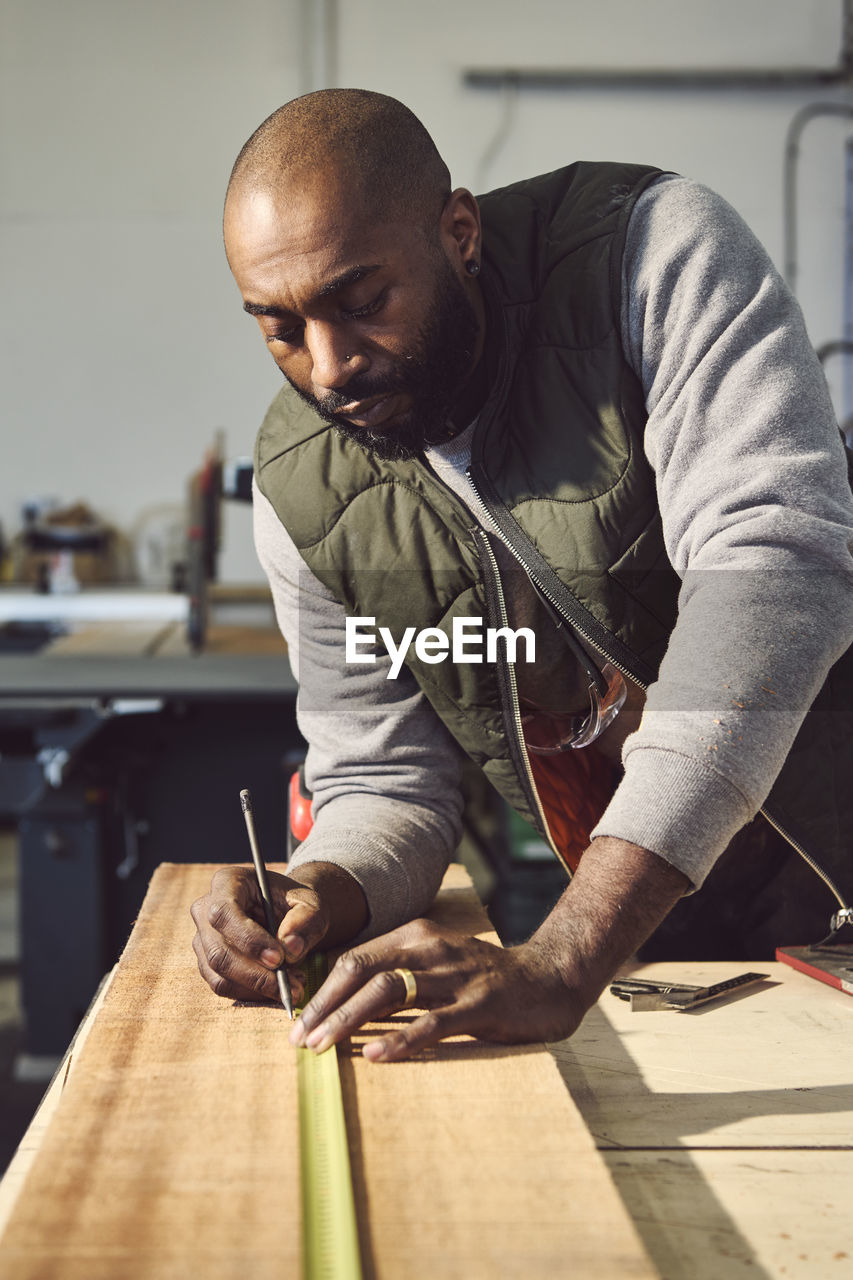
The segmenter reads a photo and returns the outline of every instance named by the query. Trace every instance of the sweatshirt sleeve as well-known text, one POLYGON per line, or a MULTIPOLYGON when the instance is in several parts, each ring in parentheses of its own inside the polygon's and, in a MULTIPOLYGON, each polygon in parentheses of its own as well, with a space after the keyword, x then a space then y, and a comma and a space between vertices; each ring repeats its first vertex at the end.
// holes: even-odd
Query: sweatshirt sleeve
POLYGON ((256 549, 271 586, 279 626, 287 641, 291 666, 298 681, 297 722, 309 745, 306 761, 306 780, 313 794, 313 829, 290 860, 292 869, 310 862, 329 862, 345 868, 363 888, 370 911, 370 920, 359 941, 380 934, 424 913, 432 903, 461 832, 460 752, 404 666, 397 679, 386 679, 391 659, 377 655, 376 664, 346 664, 343 608, 307 568, 267 498, 255 487, 253 505, 256 549))
POLYGON ((761 246, 731 206, 712 192, 686 179, 665 178, 644 193, 632 214, 624 260, 623 341, 629 362, 642 382, 649 415, 644 447, 655 474, 668 556, 682 578, 678 618, 656 682, 649 690, 641 725, 624 743, 624 778, 593 834, 618 836, 650 849, 677 866, 698 887, 735 832, 761 808, 829 668, 853 641, 853 510, 843 449, 822 371, 807 338, 801 312, 761 246))

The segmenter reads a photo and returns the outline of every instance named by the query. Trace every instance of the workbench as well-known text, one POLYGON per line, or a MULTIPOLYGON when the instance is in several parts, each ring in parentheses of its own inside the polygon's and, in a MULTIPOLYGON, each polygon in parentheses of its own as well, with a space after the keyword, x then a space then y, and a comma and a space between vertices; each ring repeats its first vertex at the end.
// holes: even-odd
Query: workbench
POLYGON ((662 963, 635 968, 637 976, 704 985, 753 969, 769 975, 765 983, 688 1012, 632 1012, 628 1004, 605 992, 573 1038, 551 1047, 566 1082, 656 1267, 667 1280, 740 1280, 779 1277, 788 1280, 849 1280, 853 1267, 853 997, 775 962, 662 963))
MULTIPOLYGON (((665 1280, 845 1280, 853 1271, 849 1208, 853 1191, 853 998, 778 964, 716 964, 629 966, 631 972, 698 983, 726 979, 748 967, 769 973, 766 982, 690 1012, 636 1013, 606 991, 573 1038, 550 1047, 499 1047, 456 1037, 406 1063, 375 1065, 360 1058, 366 1029, 343 1051, 340 1064, 366 1277, 399 1280, 661 1277, 665 1280)), ((211 868, 175 867, 160 870, 100 1010, 86 1018, 82 1046, 78 1040, 0 1189, 0 1258, 4 1280, 155 1280, 204 1273, 207 1279, 298 1275, 299 1236, 293 1062, 280 1009, 219 1001, 201 984, 189 946, 192 930, 185 906, 206 885, 211 868)), ((484 937, 486 925, 460 868, 452 868, 433 913, 443 922, 484 937)))

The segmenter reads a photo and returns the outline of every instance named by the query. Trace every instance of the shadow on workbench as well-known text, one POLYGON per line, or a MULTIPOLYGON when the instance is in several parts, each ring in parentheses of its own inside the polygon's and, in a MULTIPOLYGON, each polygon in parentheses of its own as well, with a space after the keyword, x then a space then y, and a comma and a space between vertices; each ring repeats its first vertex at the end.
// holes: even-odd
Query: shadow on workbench
MULTIPOLYGON (((717 1195, 702 1164, 702 1153, 727 1151, 725 1142, 703 1144, 695 1135, 724 1130, 746 1118, 780 1115, 793 1108, 808 1115, 848 1113, 851 1107, 851 1088, 832 1084, 795 1091, 796 1103, 789 1088, 748 1088, 709 1092, 659 1091, 647 1087, 621 1037, 598 1007, 586 1015, 586 1042, 567 1040, 549 1046, 565 1082, 601 1154, 651 1259, 665 1280, 719 1280, 721 1255, 726 1258, 726 1277, 774 1280, 777 1271, 768 1271, 717 1195), (653 1146, 646 1135, 635 1143, 619 1141, 620 1126, 614 1127, 613 1100, 600 1097, 602 1074, 615 1081, 622 1075, 631 1080, 630 1113, 641 1116, 644 1135, 654 1134, 653 1146)), ((737 1148, 741 1173, 759 1163, 763 1150, 746 1145, 737 1148)), ((850 1147, 843 1130, 839 1135, 839 1150, 850 1147)), ((785 1223, 790 1232, 797 1224, 785 1223)))

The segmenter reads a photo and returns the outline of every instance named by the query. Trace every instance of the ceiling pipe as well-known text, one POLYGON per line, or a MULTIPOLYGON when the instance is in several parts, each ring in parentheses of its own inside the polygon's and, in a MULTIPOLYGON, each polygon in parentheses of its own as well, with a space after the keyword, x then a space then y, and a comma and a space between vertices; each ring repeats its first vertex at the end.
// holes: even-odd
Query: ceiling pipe
POLYGON ((769 69, 623 69, 557 69, 484 68, 463 70, 463 83, 470 88, 495 89, 510 87, 518 89, 569 89, 573 88, 699 90, 756 89, 760 90, 817 88, 849 83, 851 74, 845 69, 791 68, 769 69))
POLYGON ((603 68, 469 68, 462 71, 463 82, 467 87, 492 90, 510 87, 516 89, 570 89, 574 88, 692 90, 716 90, 749 89, 764 90, 824 88, 852 83, 853 79, 853 0, 842 0, 843 21, 842 46, 838 64, 828 68, 789 67, 785 68, 639 68, 635 69, 603 68))

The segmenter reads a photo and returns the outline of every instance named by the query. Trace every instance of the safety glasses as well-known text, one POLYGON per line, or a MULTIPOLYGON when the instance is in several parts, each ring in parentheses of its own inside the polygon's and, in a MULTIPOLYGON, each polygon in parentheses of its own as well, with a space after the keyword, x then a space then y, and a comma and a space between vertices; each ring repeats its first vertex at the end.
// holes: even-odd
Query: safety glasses
POLYGON ((556 628, 587 678, 590 704, 586 712, 575 714, 554 714, 525 700, 521 700, 523 737, 528 750, 537 754, 554 754, 587 746, 596 740, 615 719, 626 699, 627 687, 621 673, 609 662, 599 668, 572 632, 569 624, 557 614, 550 602, 536 587, 537 591, 556 628))

